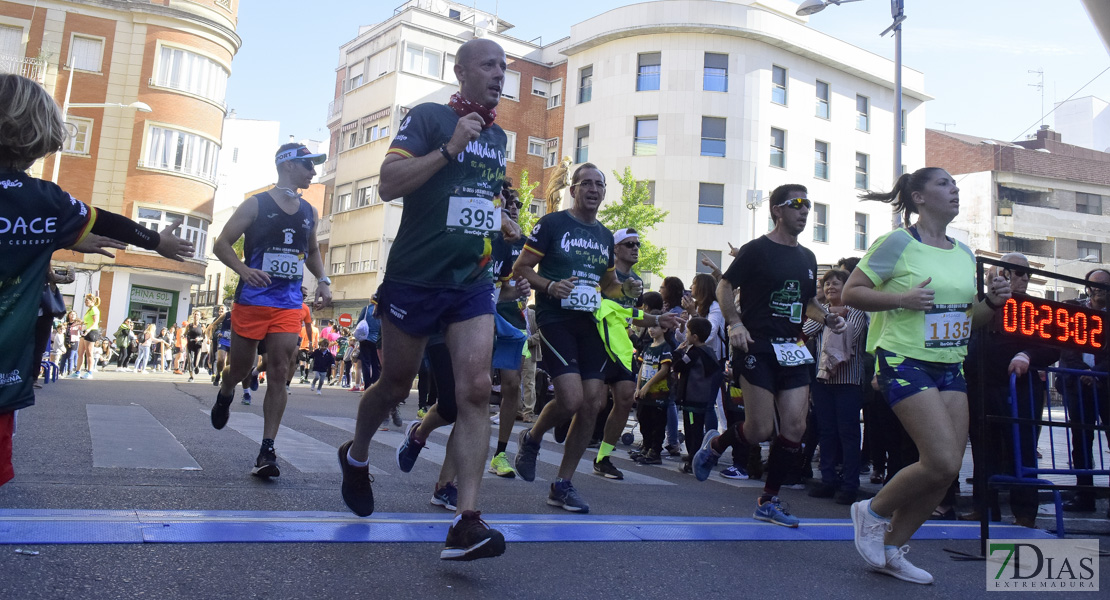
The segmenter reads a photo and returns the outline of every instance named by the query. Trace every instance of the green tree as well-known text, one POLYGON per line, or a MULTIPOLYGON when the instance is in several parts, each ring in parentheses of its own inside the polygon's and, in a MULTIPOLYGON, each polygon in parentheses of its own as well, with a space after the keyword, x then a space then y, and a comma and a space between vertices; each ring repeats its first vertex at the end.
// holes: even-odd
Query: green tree
POLYGON ((530 183, 528 170, 521 171, 521 179, 516 188, 518 192, 519 200, 522 204, 519 213, 518 222, 524 234, 528 235, 538 218, 531 212, 530 207, 534 199, 534 190, 540 182, 530 183))
POLYGON ((661 270, 666 264, 667 256, 666 249, 653 244, 648 234, 655 226, 666 218, 669 213, 647 203, 650 197, 647 181, 636 180, 628 166, 623 173, 612 171, 621 187, 621 195, 619 201, 606 203, 598 213, 599 220, 612 231, 632 227, 638 232, 641 245, 637 270, 642 273, 655 273, 661 277, 664 275, 661 270))

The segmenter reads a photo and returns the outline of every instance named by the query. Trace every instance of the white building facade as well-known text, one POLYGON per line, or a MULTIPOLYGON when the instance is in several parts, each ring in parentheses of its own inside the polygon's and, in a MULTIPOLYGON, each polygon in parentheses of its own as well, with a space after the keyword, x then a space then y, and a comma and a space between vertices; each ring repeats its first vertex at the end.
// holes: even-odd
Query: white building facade
MULTIPOLYGON (((665 273, 691 281, 703 251, 727 268, 729 243, 737 246, 768 231, 769 213, 765 199, 776 186, 787 183, 805 184, 815 205, 800 241, 816 253, 819 263, 830 264, 845 256, 860 256, 874 239, 892 228, 889 206, 856 200, 864 189, 889 190, 893 185, 894 95, 892 62, 808 28, 791 2, 747 0, 732 2, 685 0, 637 4, 615 9, 575 25, 562 51, 568 58, 568 79, 563 138, 576 164, 589 159, 608 173, 630 167, 636 179, 653 181, 655 204, 670 214, 648 237, 669 251, 665 273), (753 193, 765 201, 754 210, 748 208, 753 193)), ((906 132, 902 163, 911 171, 924 165, 924 109, 923 74, 907 69, 903 73, 906 132)))

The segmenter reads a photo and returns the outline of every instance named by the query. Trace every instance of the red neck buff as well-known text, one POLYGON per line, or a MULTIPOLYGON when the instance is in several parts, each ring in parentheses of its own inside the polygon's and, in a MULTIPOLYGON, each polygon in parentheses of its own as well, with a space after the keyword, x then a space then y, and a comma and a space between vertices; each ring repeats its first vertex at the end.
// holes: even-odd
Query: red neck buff
POLYGON ((484 123, 483 128, 487 128, 492 125, 496 117, 496 111, 465 98, 458 91, 451 96, 448 104, 455 112, 457 116, 462 117, 470 113, 476 113, 483 119, 484 123))

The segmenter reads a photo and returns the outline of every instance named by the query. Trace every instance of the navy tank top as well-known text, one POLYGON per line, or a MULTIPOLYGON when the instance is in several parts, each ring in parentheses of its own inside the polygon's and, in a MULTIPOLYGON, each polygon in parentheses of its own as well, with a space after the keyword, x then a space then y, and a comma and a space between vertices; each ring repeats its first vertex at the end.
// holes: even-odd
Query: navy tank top
POLYGON ((299 309, 304 302, 301 290, 305 258, 307 253, 310 233, 314 226, 313 208, 306 200, 300 198, 297 213, 289 214, 281 209, 269 194, 264 192, 254 196, 258 204, 258 215, 244 233, 244 262, 248 267, 266 272, 271 280, 270 286, 258 287, 247 284, 241 279, 236 289, 235 301, 241 305, 264 306, 285 309, 299 309))

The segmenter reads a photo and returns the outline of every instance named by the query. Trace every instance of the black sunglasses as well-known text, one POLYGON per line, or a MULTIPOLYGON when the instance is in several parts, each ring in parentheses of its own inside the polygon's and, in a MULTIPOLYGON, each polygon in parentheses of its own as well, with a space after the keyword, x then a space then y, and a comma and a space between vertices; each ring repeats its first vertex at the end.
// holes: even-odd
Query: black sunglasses
POLYGON ((1031 274, 1029 269, 1020 267, 1015 267, 1007 269, 1013 277, 1023 277, 1028 276, 1031 274))
POLYGON ((629 248, 637 249, 641 247, 641 243, 637 241, 633 242, 623 242, 617 245, 623 246, 629 248))
POLYGON ((512 201, 507 202, 506 206, 509 207, 514 207, 518 209, 522 208, 523 204, 522 202, 516 200, 512 200, 512 201))
POLYGON ((316 164, 309 159, 298 159, 298 162, 304 167, 309 170, 315 171, 316 164))

